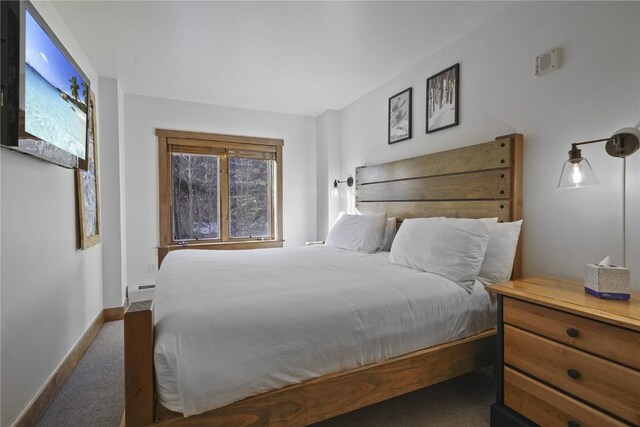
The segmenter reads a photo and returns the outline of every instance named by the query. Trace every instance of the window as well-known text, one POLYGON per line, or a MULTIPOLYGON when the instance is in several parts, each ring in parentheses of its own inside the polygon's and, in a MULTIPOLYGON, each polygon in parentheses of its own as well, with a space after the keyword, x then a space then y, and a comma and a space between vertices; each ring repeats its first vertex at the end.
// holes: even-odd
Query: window
POLYGON ((233 249, 282 246, 282 140, 162 130, 158 130, 159 148, 160 234, 161 258, 170 250, 186 247, 195 247, 208 249, 225 248, 233 249))
POLYGON ((231 238, 246 238, 257 237, 262 238, 271 237, 272 219, 272 160, 241 157, 229 157, 229 233, 231 238))
POLYGON ((172 191, 172 233, 174 241, 204 240, 211 239, 216 240, 220 238, 220 223, 219 178, 220 160, 219 156, 204 154, 193 154, 177 152, 171 152, 172 191))

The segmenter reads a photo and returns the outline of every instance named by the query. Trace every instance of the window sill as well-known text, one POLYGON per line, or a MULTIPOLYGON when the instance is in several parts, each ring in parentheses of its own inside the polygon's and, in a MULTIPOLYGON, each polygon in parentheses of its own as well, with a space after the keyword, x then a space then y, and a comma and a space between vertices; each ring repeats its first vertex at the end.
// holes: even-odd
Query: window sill
POLYGON ((278 248, 283 247, 284 240, 253 240, 249 241, 245 241, 217 242, 213 243, 209 242, 205 243, 189 243, 185 245, 176 245, 158 246, 158 265, 160 265, 165 256, 171 251, 176 250, 188 249, 211 250, 238 250, 255 249, 278 248))

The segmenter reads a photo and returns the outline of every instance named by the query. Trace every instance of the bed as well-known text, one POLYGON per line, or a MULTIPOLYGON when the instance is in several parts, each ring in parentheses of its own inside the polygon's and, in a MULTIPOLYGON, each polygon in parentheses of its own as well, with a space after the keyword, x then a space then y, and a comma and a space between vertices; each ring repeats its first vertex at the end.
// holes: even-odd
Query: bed
MULTIPOLYGON (((125 425, 306 425, 475 370, 495 362, 495 315, 491 299, 478 281, 470 294, 445 278, 393 265, 388 260, 388 253, 364 254, 320 246, 314 247, 236 251, 182 250, 170 253, 164 261, 158 279, 153 311, 148 303, 129 304, 125 316, 125 425)), ((521 219, 522 135, 508 135, 486 143, 379 165, 362 167, 356 170, 356 208, 363 213, 384 211, 400 220, 416 217, 445 216, 476 218, 497 216, 501 222, 521 219)), ((513 277, 520 277, 520 247, 514 263, 513 277)))

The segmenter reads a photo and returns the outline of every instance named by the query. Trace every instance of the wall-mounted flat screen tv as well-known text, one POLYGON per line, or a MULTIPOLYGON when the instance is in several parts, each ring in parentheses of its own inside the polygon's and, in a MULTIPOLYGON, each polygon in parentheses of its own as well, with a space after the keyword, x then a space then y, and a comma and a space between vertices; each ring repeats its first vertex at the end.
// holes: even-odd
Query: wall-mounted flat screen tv
POLYGON ((17 141, 12 138, 9 131, 3 144, 19 151, 27 153, 62 166, 74 168, 86 164, 88 102, 90 83, 86 76, 46 23, 31 4, 27 2, 9 2, 18 4, 17 8, 20 14, 19 84, 18 133, 17 141))

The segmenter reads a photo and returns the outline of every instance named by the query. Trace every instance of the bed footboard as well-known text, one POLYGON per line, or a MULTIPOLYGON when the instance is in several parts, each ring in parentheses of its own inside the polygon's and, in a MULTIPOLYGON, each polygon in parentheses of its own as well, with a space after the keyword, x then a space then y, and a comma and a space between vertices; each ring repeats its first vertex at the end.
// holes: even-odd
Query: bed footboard
POLYGON ((158 404, 155 427, 224 427, 305 426, 434 384, 462 375, 495 363, 496 349, 496 329, 491 329, 470 337, 424 349, 380 362, 316 378, 257 395, 205 413, 184 418, 183 414, 169 411, 158 404))
POLYGON ((148 425, 154 423, 154 408, 155 404, 154 387, 153 354, 154 331, 153 326, 153 314, 151 308, 151 301, 143 301, 129 304, 124 315, 124 364, 125 386, 125 426, 130 427, 148 425))

